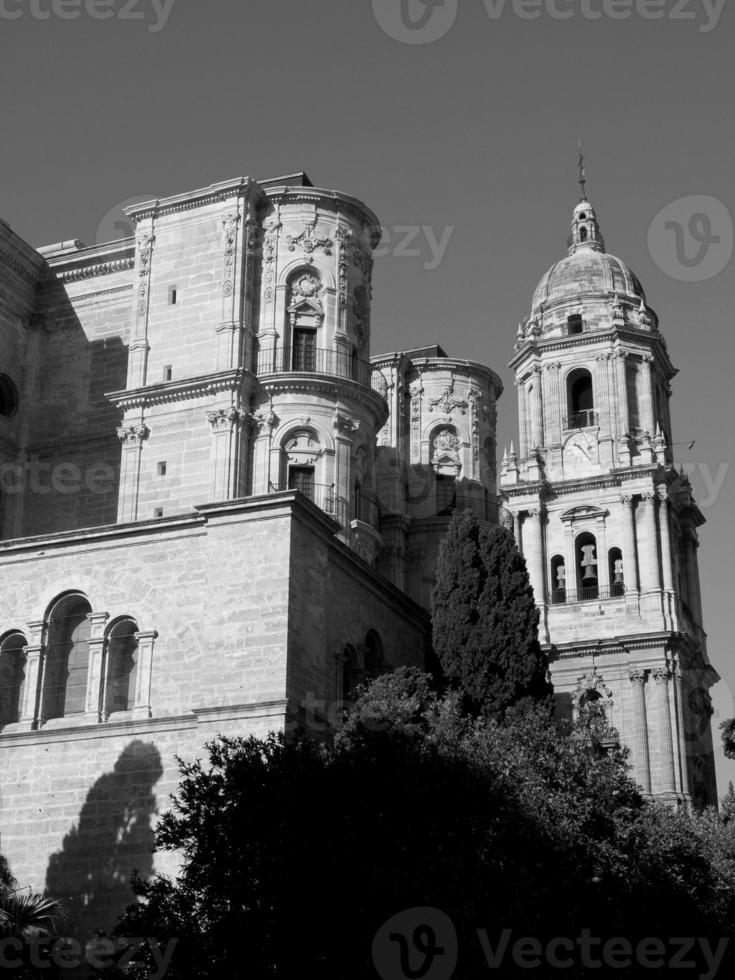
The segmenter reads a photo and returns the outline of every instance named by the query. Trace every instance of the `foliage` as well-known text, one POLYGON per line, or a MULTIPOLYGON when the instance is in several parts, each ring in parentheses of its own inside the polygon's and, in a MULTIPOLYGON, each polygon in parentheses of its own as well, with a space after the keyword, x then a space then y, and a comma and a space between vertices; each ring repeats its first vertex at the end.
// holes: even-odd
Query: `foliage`
POLYGON ((471 712, 498 719, 511 707, 520 708, 548 698, 552 691, 548 676, 548 662, 538 642, 538 614, 523 557, 516 548, 512 536, 502 527, 481 522, 468 510, 454 515, 440 549, 433 600, 433 644, 441 665, 449 680, 463 692, 466 706, 471 712))
POLYGON ((735 759, 735 718, 722 722, 720 726, 721 736, 725 756, 730 759, 735 759))
MULTIPOLYGON (((365 687, 333 744, 220 736, 208 745, 206 761, 180 762, 182 782, 157 831, 157 847, 184 855, 179 878, 135 882, 138 902, 126 910, 117 929, 121 934, 180 940, 167 975, 170 979, 216 977, 375 977, 370 945, 383 922, 401 910, 432 905, 450 916, 459 933, 462 978, 487 976, 476 929, 486 928, 495 943, 503 928, 541 940, 578 935, 583 927, 602 937, 732 936, 735 890, 735 828, 712 811, 698 815, 645 802, 629 775, 626 750, 599 748, 612 740, 590 738, 588 728, 559 732, 545 704, 502 722, 463 714, 457 693, 437 694, 428 677, 406 667, 365 687)), ((507 964, 502 976, 526 975, 527 970, 507 964)), ((586 976, 583 964, 564 971, 567 977, 586 976)), ((142 959, 137 976, 152 974, 142 959)), ((622 968, 614 976, 634 975, 622 968)))

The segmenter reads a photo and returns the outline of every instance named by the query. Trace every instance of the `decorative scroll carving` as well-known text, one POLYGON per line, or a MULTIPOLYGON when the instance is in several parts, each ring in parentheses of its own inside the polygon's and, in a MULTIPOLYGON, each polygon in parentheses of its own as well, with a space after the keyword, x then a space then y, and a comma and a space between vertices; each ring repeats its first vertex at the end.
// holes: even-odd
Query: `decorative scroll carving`
POLYGON ((122 443, 124 448, 140 448, 149 435, 149 431, 146 425, 142 423, 119 426, 116 431, 118 437, 122 443))
POLYGON ((263 275, 264 285, 264 299, 267 304, 274 301, 274 290, 275 278, 274 267, 278 246, 278 235, 282 225, 279 220, 271 219, 265 226, 265 234, 263 242, 263 259, 264 271, 263 275))
POLYGON ((410 385, 410 417, 411 439, 411 459, 416 462, 420 456, 420 435, 421 413, 421 401, 424 389, 421 380, 410 385))
POLYGON ((322 249, 327 256, 332 255, 332 250, 334 246, 333 240, 328 237, 320 237, 317 231, 318 218, 312 222, 304 224, 304 229, 299 235, 287 235, 286 238, 289 251, 294 252, 299 247, 303 250, 305 254, 310 255, 318 249, 322 249))
POLYGON ((360 422, 343 415, 336 411, 333 417, 333 427, 336 433, 340 435, 351 437, 360 429, 360 422))
POLYGON ((253 421, 253 416, 246 412, 242 412, 232 406, 231 408, 214 410, 207 413, 207 418, 212 428, 213 432, 231 431, 237 426, 244 428, 249 428, 253 421))
POLYGON ((468 406, 466 401, 454 398, 454 381, 452 380, 451 384, 445 387, 439 397, 430 400, 429 407, 429 412, 433 411, 435 407, 439 407, 444 415, 448 415, 456 409, 460 409, 462 414, 466 414, 468 406))
POLYGON ((137 245, 139 254, 139 278, 137 312, 137 317, 142 317, 146 314, 152 252, 153 245, 155 238, 153 234, 149 234, 140 237, 137 241, 137 245))
POLYGON ((240 221, 240 215, 236 213, 227 216, 222 222, 224 231, 225 243, 225 269, 223 287, 223 294, 226 296, 232 296, 234 289, 236 248, 238 225, 240 221))

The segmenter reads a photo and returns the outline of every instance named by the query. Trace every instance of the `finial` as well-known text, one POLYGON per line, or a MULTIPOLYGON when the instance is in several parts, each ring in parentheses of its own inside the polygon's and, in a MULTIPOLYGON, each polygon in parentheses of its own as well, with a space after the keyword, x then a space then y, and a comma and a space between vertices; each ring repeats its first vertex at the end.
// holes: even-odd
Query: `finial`
POLYGON ((584 166, 584 160, 585 158, 582 151, 582 143, 581 138, 578 139, 579 157, 579 182, 581 189, 581 201, 587 201, 586 192, 586 170, 584 166))

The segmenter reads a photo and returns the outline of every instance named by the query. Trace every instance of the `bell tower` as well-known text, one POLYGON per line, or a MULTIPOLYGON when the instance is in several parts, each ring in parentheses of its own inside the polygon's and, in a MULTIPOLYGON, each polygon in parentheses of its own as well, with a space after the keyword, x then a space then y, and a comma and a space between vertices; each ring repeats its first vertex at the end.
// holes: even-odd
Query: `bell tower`
POLYGON ((559 708, 572 717, 589 699, 598 700, 632 755, 635 774, 645 793, 700 804, 716 801, 708 688, 719 678, 707 659, 697 560, 698 528, 704 521, 686 476, 674 466, 669 401, 675 374, 655 312, 648 306, 642 284, 624 262, 607 252, 596 211, 584 193, 573 211, 567 256, 550 267, 534 293, 529 315, 519 324, 512 366, 518 394, 520 438, 503 455, 500 483, 506 518, 526 559, 540 615, 540 639, 548 647, 559 708))

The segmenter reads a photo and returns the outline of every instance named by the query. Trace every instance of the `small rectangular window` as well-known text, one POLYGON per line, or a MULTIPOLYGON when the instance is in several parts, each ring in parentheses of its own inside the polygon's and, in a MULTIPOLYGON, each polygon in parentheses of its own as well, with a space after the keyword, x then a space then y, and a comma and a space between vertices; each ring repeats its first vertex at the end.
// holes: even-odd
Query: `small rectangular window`
POLYGON ((159 507, 154 509, 154 518, 162 518, 163 516, 163 507, 159 507))
POLYGON ((577 314, 568 317, 567 324, 568 322, 568 334, 571 335, 579 334, 583 333, 583 320, 582 315, 577 314))
POLYGON ((163 380, 167 382, 172 380, 172 365, 165 365, 163 371, 163 380))
POLYGON ((178 290, 177 286, 171 286, 169 289, 169 305, 176 305, 178 296, 178 290))
POLYGON ((157 465, 158 476, 162 477, 166 475, 167 471, 167 465, 166 461, 160 461, 157 465))

